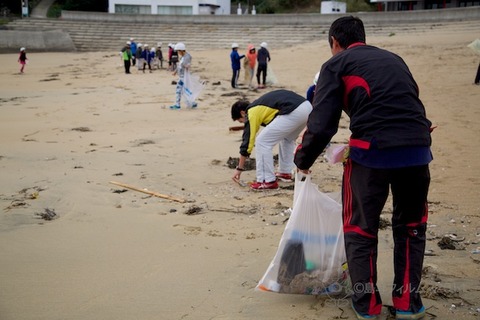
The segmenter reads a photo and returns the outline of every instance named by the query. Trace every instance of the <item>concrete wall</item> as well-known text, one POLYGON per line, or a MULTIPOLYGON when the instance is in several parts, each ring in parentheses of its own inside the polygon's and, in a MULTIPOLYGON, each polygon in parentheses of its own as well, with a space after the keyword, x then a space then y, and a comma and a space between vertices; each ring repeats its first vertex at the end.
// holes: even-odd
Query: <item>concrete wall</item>
MULTIPOLYGON (((158 15, 127 15, 107 13, 99 13, 66 11, 62 11, 62 18, 66 20, 95 21, 112 21, 133 23, 147 23, 145 22, 176 24, 180 23, 211 24, 253 25, 301 25, 305 24, 324 25, 329 25, 336 19, 345 14, 330 14, 326 15, 318 14, 284 14, 240 15, 190 15, 180 16, 158 15)), ((473 7, 430 10, 385 12, 361 12, 352 14, 361 18, 365 24, 374 25, 387 25, 399 23, 417 23, 449 21, 465 21, 478 20, 480 23, 480 6, 473 7)))
MULTIPOLYGON (((124 22, 132 26, 138 23, 193 24, 219 24, 240 26, 257 25, 311 25, 328 27, 333 21, 344 14, 305 14, 239 15, 197 15, 193 16, 127 15, 101 13, 62 11, 62 20, 113 22, 124 22)), ((438 23, 452 21, 480 21, 480 6, 475 7, 432 10, 360 13, 354 14, 362 18, 366 26, 375 26, 417 23, 438 23)), ((25 46, 30 51, 76 51, 75 46, 69 34, 61 30, 38 31, 10 30, 0 30, 0 52, 17 52, 19 48, 25 46)))
POLYGON ((19 52, 20 47, 26 47, 28 52, 49 51, 71 52, 76 50, 75 46, 68 33, 66 33, 60 30, 44 31, 31 31, 9 30, 0 30, 0 52, 3 53, 19 52))

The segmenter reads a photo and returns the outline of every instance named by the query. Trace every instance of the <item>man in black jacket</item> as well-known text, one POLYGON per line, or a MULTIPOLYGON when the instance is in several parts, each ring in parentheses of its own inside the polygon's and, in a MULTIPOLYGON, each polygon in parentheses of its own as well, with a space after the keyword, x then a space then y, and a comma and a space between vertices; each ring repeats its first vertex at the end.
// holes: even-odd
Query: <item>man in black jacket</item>
POLYGON ((270 54, 267 48, 267 44, 266 42, 262 42, 260 46, 262 47, 258 50, 257 57, 257 59, 258 63, 256 76, 258 85, 258 88, 265 88, 266 86, 266 82, 268 63, 271 59, 270 54))
POLYGON ((329 32, 329 41, 333 57, 322 66, 313 101, 313 110, 309 118, 303 140, 295 155, 295 163, 300 171, 308 173, 310 168, 337 131, 340 118, 343 110, 350 118, 350 154, 344 166, 343 187, 343 218, 347 259, 353 287, 352 306, 358 319, 376 319, 381 312, 382 302, 377 286, 377 253, 379 218, 391 188, 393 200, 393 212, 392 223, 394 243, 394 270, 395 274, 392 295, 397 319, 420 319, 424 317, 425 311, 419 292, 425 245, 425 235, 428 209, 427 200, 430 178, 428 165, 432 159, 430 148, 431 142, 431 123, 426 117, 425 109, 420 99, 417 85, 404 61, 395 54, 366 44, 363 22, 358 18, 350 16, 337 19, 332 25, 329 32))

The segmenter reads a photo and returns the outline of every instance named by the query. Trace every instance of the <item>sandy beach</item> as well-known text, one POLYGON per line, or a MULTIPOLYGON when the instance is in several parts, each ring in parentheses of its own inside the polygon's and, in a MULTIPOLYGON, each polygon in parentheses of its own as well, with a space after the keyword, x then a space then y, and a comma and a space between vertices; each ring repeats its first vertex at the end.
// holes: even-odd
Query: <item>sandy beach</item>
MULTIPOLYGON (((255 287, 275 255, 293 199, 292 183, 283 183, 277 191, 254 192, 235 184, 231 179, 233 172, 227 165, 228 157, 238 157, 241 131, 228 131, 235 124, 230 117, 230 104, 243 97, 252 100, 268 90, 286 88, 304 95, 315 74, 331 54, 326 40, 307 44, 301 48, 271 46, 271 65, 278 82, 264 90, 248 90, 241 75, 242 89, 230 89, 230 50, 192 51, 193 63, 192 71, 207 82, 195 109, 169 110, 174 101, 175 77, 165 70, 125 73, 118 52, 62 53, 28 53, 29 63, 21 75, 16 54, 1 54, 0 62, 3 67, 0 85, 0 320, 171 319, 355 319, 348 300, 255 291, 255 287), (112 181, 176 198, 171 200, 115 185, 112 181)), ((418 84, 428 117, 436 127, 433 136, 428 237, 423 292, 429 319, 478 319, 480 315, 480 254, 471 252, 480 249, 480 143, 480 86, 472 85, 480 58, 466 46, 480 35, 480 26, 468 31, 453 26, 448 32, 411 30, 390 36, 367 36, 367 43, 398 53, 409 66, 418 84), (442 250, 438 244, 447 235, 453 248, 442 250)), ((392 259, 393 244, 390 227, 379 233, 379 285, 385 305, 391 305, 392 259)), ((342 167, 319 158, 313 168, 312 179, 323 192, 340 192, 342 167)), ((349 135, 348 119, 344 116, 334 142, 345 143, 349 135)), ((256 178, 253 170, 241 175, 247 181, 256 178)), ((391 206, 386 206, 384 216, 388 220, 391 215, 391 206)), ((383 319, 389 319, 387 308, 383 308, 383 319)), ((247 44, 240 43, 240 52, 245 52, 247 44)))

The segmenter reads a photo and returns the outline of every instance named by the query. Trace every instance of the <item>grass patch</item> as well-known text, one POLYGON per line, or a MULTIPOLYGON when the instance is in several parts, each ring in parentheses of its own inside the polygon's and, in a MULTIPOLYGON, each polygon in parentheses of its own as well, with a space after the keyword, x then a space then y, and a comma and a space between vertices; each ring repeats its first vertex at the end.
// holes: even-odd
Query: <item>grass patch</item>
POLYGON ((61 17, 61 12, 64 6, 57 3, 53 3, 55 4, 51 5, 47 13, 47 17, 50 18, 57 18, 61 17))

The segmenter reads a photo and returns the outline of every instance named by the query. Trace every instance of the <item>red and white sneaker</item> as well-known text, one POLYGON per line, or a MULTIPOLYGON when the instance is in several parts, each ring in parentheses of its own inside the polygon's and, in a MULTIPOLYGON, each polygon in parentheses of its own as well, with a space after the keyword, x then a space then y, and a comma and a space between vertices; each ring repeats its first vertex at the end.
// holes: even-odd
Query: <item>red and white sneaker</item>
POLYGON ((277 181, 272 181, 274 182, 255 182, 250 185, 250 187, 251 189, 256 191, 267 190, 274 190, 279 188, 277 181))
POLYGON ((278 180, 285 182, 293 182, 294 180, 292 174, 286 173, 278 173, 278 172, 274 174, 276 176, 278 180))

